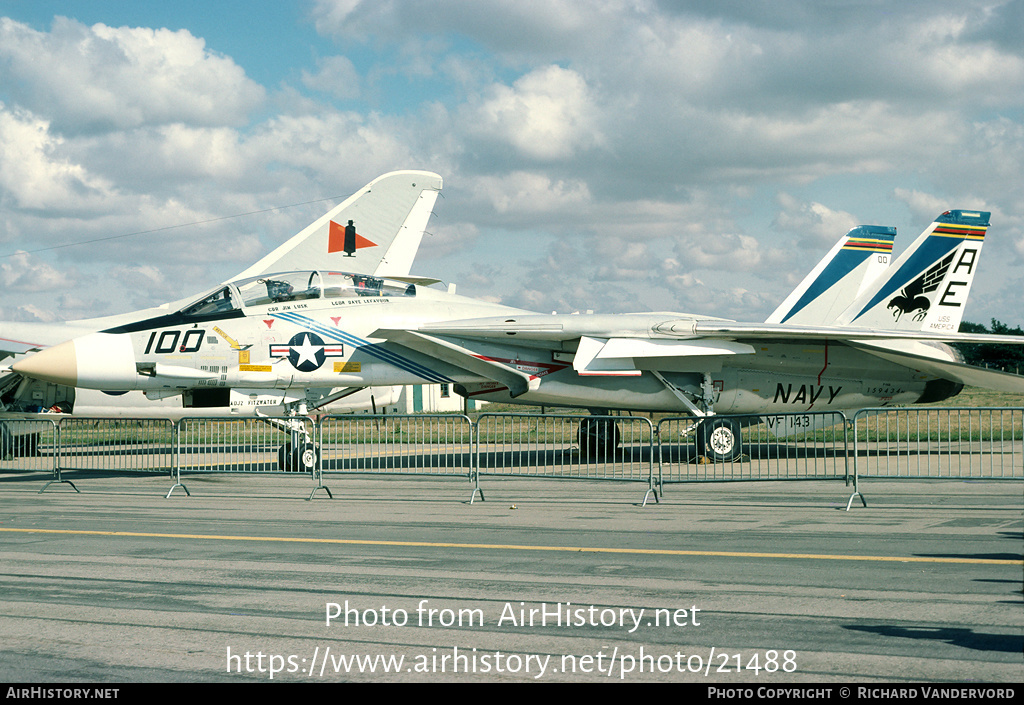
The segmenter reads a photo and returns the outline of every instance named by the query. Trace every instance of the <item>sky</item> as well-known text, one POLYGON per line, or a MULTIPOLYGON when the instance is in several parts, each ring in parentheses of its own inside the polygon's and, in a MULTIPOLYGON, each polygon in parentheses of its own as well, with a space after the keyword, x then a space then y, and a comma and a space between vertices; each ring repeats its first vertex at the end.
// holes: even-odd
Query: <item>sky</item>
POLYGON ((0 320, 59 321, 125 312, 201 293, 236 274, 378 175, 401 168, 441 173, 446 183, 412 273, 456 283, 459 293, 545 313, 674 311, 762 321, 841 236, 859 223, 897 226, 897 254, 944 210, 959 208, 993 212, 965 320, 1024 324, 1024 0, 699 0, 671 2, 654 0, 296 0, 292 2, 173 2, 0 0, 0 320))

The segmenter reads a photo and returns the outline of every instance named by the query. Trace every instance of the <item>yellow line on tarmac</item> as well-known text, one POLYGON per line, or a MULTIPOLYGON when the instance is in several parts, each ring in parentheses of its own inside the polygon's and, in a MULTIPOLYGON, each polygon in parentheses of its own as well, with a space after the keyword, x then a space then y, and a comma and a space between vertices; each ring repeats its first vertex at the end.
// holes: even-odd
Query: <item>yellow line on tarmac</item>
POLYGON ((1024 560, 983 559, 947 557, 884 556, 747 552, 708 551, 661 549, 556 546, 405 541, 253 536, 190 534, 153 533, 143 532, 0 528, 0 532, 19 533, 78 535, 87 536, 107 536, 269 542, 386 546, 537 551, 684 556, 703 556, 867 561, 925 563, 981 564, 991 565, 1024 565, 1024 560))

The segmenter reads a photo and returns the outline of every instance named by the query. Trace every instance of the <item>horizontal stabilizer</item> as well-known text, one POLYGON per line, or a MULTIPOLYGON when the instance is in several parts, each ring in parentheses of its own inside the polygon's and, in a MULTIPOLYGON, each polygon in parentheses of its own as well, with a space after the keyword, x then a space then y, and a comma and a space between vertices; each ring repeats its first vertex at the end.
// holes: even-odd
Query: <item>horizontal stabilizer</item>
POLYGON ((10 339, 0 339, 0 358, 9 356, 25 354, 32 352, 37 352, 43 349, 45 345, 24 342, 10 339))
POLYGON ((780 324, 727 322, 699 320, 693 326, 694 334, 699 337, 717 337, 756 340, 828 340, 844 342, 867 340, 920 340, 945 342, 1011 344, 1017 345, 1024 344, 1024 336, 1010 336, 991 334, 977 334, 950 332, 897 331, 845 326, 804 326, 780 324))
POLYGON ((1006 392, 1024 393, 1024 376, 936 358, 904 351, 882 343, 855 342, 850 345, 885 360, 929 374, 966 385, 1006 392))
POLYGON ((17 322, 6 321, 2 325, 3 334, 0 338, 0 360, 8 357, 17 356, 38 352, 46 348, 82 334, 91 330, 80 326, 77 322, 61 323, 17 322))

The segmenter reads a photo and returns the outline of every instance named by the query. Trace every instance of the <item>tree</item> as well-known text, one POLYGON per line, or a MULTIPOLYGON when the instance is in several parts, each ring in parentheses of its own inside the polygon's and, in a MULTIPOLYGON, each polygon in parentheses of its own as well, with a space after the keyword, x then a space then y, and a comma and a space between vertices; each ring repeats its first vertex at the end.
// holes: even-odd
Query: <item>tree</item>
MULTIPOLYGON (((1013 372, 1017 372, 1024 368, 1024 346, 1016 345, 1004 345, 992 343, 957 343, 953 346, 958 350, 968 364, 1013 372)), ((999 335, 1024 335, 1024 331, 1020 327, 1012 328, 995 319, 991 319, 991 329, 987 329, 984 325, 965 321, 960 324, 960 332, 971 333, 991 333, 999 335)))

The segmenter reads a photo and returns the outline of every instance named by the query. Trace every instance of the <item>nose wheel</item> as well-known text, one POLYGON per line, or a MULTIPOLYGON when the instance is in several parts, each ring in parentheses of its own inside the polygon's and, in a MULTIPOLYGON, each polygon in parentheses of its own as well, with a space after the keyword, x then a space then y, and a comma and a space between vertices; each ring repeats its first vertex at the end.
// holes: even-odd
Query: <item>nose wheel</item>
POLYGON ((310 442, 296 444, 288 443, 280 447, 278 451, 278 461, 279 469, 284 472, 297 472, 312 473, 319 459, 319 447, 310 442))

